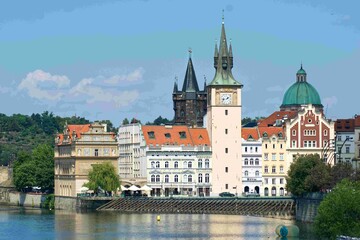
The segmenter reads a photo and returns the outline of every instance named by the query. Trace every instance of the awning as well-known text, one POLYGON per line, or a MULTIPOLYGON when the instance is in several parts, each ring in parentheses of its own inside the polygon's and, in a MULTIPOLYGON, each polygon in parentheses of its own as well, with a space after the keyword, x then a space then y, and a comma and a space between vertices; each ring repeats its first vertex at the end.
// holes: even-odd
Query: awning
POLYGON ((90 188, 84 186, 80 188, 80 191, 83 192, 87 192, 89 189, 90 188))
POLYGON ((152 188, 146 185, 145 185, 141 187, 140 190, 145 191, 151 191, 152 189, 152 188))
POLYGON ((130 190, 124 186, 121 186, 121 191, 125 191, 130 190))
POLYGON ((138 191, 141 189, 137 187, 138 186, 133 185, 132 186, 128 188, 128 190, 133 191, 138 191))

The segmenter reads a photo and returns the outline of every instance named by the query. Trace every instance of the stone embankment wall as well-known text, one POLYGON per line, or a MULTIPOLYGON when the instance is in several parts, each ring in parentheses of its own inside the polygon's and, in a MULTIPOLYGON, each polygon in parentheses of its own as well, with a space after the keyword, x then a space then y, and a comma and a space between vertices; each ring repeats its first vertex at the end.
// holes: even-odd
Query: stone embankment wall
POLYGON ((0 204, 7 205, 18 206, 31 207, 35 207, 40 208, 45 200, 46 199, 46 195, 41 194, 25 193, 17 192, 12 188, 0 187, 0 204))
POLYGON ((55 209, 60 210, 70 210, 83 209, 94 210, 103 205, 111 201, 113 198, 108 197, 107 199, 106 197, 100 198, 94 198, 88 197, 90 198, 76 197, 56 196, 55 197, 55 209))
POLYGON ((296 199, 296 220, 303 222, 314 222, 316 216, 318 211, 318 208, 321 202, 324 198, 326 194, 324 193, 308 193, 303 195, 303 196, 296 199))

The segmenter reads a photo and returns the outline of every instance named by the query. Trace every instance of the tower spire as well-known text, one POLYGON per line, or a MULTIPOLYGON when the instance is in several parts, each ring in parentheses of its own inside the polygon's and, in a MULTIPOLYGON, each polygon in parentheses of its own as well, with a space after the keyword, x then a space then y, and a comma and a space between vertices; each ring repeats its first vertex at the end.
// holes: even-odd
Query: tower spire
POLYGON ((176 93, 178 90, 178 79, 176 75, 175 74, 174 85, 173 93, 176 93))
POLYGON ((182 90, 184 92, 195 92, 199 91, 199 89, 195 73, 191 57, 191 55, 192 51, 190 47, 188 51, 189 53, 189 58, 187 68, 183 85, 182 90))

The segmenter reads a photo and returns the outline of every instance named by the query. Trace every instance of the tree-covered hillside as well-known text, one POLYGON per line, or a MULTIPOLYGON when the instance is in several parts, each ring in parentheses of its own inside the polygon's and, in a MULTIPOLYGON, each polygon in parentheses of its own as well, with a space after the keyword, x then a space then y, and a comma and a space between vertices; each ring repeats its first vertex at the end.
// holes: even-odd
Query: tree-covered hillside
POLYGON ((66 121, 69 124, 85 124, 90 122, 84 118, 75 116, 71 117, 64 117, 54 116, 53 114, 46 111, 41 114, 32 114, 31 116, 19 114, 15 114, 11 116, 7 116, 4 114, 0 114, 0 165, 8 165, 10 161, 15 160, 19 152, 22 151, 30 152, 40 144, 48 144, 53 146, 55 134, 58 132, 62 132, 66 121))

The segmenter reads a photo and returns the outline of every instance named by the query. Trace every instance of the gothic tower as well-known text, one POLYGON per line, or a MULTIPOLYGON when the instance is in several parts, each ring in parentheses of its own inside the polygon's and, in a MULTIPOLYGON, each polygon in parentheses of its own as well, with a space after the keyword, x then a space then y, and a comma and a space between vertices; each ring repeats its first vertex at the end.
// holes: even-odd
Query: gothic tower
POLYGON ((212 165, 213 173, 211 182, 212 184, 212 194, 217 197, 220 192, 242 193, 242 181, 241 128, 241 94, 242 84, 235 80, 232 73, 233 63, 233 56, 231 42, 228 48, 223 17, 219 48, 215 44, 214 67, 216 70, 214 78, 211 83, 207 86, 207 129, 211 140, 212 154, 212 165))
POLYGON ((182 89, 180 92, 178 89, 177 80, 174 84, 173 97, 173 108, 175 113, 174 120, 174 125, 185 125, 195 127, 203 127, 203 118, 206 113, 207 106, 206 104, 207 98, 206 87, 206 83, 204 83, 204 90, 200 92, 198 85, 192 61, 191 56, 191 50, 189 50, 189 58, 186 72, 182 89))

